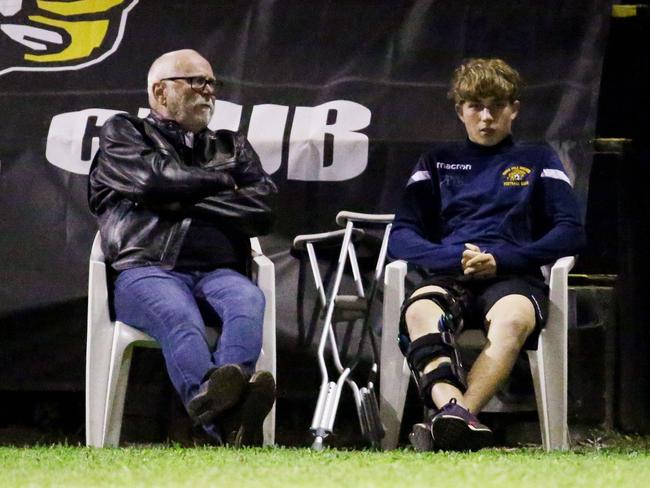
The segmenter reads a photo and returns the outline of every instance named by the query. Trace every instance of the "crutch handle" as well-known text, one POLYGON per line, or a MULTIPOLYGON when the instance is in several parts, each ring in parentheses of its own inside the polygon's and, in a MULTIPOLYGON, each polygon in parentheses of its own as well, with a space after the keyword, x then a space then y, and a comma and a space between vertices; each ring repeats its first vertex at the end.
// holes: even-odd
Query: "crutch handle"
MULTIPOLYGON (((341 229, 333 231, 313 234, 298 235, 294 238, 293 245, 293 249, 304 251, 308 243, 314 244, 318 243, 326 245, 333 245, 340 246, 343 237, 345 233, 345 229, 341 229)), ((353 242, 356 242, 363 237, 364 233, 363 229, 353 229, 352 236, 353 242)))
POLYGON ((394 214, 370 214, 347 211, 340 211, 336 217, 336 224, 342 227, 345 227, 348 221, 368 223, 371 224, 381 224, 385 225, 391 223, 394 218, 394 214))

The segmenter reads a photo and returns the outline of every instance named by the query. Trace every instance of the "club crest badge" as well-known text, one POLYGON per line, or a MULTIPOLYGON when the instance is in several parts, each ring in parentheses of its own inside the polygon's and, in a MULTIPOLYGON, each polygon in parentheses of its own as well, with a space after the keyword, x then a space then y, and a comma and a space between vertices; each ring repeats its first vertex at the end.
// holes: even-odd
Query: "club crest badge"
POLYGON ((529 177, 532 171, 530 168, 524 166, 520 166, 512 166, 508 168, 502 172, 503 182, 503 186, 527 186, 530 184, 529 177))

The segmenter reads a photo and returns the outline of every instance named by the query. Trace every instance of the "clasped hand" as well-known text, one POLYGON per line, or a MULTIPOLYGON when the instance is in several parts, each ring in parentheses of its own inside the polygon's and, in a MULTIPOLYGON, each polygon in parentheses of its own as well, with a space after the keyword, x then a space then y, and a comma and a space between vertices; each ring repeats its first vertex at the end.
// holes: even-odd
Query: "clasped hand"
POLYGON ((496 275, 497 265, 494 256, 491 254, 481 251, 479 247, 473 244, 466 243, 461 260, 461 264, 464 275, 469 275, 476 278, 488 278, 496 275))

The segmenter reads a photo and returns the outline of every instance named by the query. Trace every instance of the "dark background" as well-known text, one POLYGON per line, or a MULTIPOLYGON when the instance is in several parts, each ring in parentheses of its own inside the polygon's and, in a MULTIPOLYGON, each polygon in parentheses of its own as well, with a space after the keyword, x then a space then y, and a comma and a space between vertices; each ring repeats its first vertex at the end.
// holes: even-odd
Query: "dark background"
MULTIPOLYGON (((261 243, 276 265, 278 288, 279 367, 278 442, 305 443, 318 385, 313 336, 318 324, 312 313, 311 282, 299 280, 299 262, 287 252, 294 235, 331 229, 339 209, 392 213, 415 159, 431 142, 463 138, 463 133, 445 96, 450 72, 464 57, 502 57, 518 68, 527 82, 514 136, 523 140, 547 140, 557 149, 572 176, 585 213, 590 243, 575 272, 586 276, 618 275, 598 284, 611 288, 616 282, 615 333, 573 333, 574 384, 591 384, 596 398, 602 400, 599 371, 616 379, 611 399, 616 427, 648 433, 647 301, 644 296, 643 232, 648 214, 646 127, 648 65, 643 34, 647 29, 647 9, 639 8, 635 17, 611 18, 611 1, 536 2, 498 1, 485 4, 469 1, 385 1, 243 2, 175 1, 162 10, 159 2, 141 0, 129 14, 122 43, 115 53, 95 65, 72 71, 16 71, 0 76, 0 102, 5 118, 0 139, 0 323, 0 427, 11 430, 17 442, 67 438, 73 441, 82 439, 87 260, 95 225, 85 203, 86 178, 51 165, 44 157, 51 117, 92 107, 136 112, 146 106, 145 73, 153 58, 172 49, 194 47, 207 57, 227 84, 220 99, 243 105, 241 129, 246 130, 253 105, 271 103, 289 106, 286 138, 297 106, 314 106, 332 100, 351 100, 372 110, 371 125, 360 131, 370 138, 367 170, 354 179, 338 182, 306 182, 287 179, 288 142, 285 138, 281 168, 272 175, 280 189, 277 229, 261 243), (594 151, 594 138, 629 138, 632 142, 594 151), (604 373, 604 349, 614 343, 612 366, 604 373), (306 303, 299 308, 295 298, 300 287, 307 287, 306 303)), ((125 441, 183 439, 187 427, 157 351, 137 351, 126 406, 125 441)), ((4 38, 0 42, 0 68, 17 62, 16 46, 4 38)), ((345 397, 337 424, 355 416, 345 397)), ((602 424, 603 415, 586 415, 579 410, 573 416, 602 424)))

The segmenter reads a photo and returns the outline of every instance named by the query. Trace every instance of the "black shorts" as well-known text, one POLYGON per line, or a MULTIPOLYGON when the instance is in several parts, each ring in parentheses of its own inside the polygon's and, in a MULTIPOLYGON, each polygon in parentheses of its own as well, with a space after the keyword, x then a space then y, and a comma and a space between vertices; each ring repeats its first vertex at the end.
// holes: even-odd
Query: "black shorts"
POLYGON ((526 348, 531 349, 536 344, 539 331, 544 327, 548 314, 548 287, 540 277, 529 275, 518 276, 508 275, 485 279, 472 279, 462 276, 436 276, 426 279, 417 285, 415 290, 428 286, 438 286, 444 289, 458 301, 461 307, 465 328, 484 328, 486 314, 498 300, 509 295, 522 295, 529 298, 534 307, 536 319, 535 331, 527 340, 526 348))

